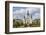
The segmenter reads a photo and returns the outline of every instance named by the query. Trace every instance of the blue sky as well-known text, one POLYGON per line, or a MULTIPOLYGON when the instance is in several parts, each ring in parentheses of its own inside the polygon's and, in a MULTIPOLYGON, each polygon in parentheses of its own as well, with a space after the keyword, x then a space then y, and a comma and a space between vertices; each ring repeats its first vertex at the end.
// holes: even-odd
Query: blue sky
POLYGON ((40 8, 32 7, 13 7, 13 18, 19 19, 23 19, 24 16, 24 14, 27 19, 26 14, 28 13, 25 11, 29 10, 30 17, 32 14, 32 18, 33 20, 36 19, 40 18, 40 8))

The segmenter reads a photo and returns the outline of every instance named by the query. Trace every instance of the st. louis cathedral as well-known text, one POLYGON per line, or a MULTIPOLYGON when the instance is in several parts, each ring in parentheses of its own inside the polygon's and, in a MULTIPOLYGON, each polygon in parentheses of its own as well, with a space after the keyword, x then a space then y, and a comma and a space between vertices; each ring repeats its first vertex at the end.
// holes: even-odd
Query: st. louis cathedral
POLYGON ((25 11, 27 12, 26 16, 28 17, 26 19, 25 15, 23 21, 25 25, 26 22, 27 25, 32 24, 32 15, 29 14, 29 10, 25 11))

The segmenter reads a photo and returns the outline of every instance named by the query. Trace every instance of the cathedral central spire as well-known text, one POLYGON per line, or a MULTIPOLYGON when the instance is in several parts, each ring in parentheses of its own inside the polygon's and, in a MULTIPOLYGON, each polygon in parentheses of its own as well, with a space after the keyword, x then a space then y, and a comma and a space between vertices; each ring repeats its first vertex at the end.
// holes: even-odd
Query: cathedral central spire
POLYGON ((29 16, 29 10, 27 10, 27 16, 29 16))

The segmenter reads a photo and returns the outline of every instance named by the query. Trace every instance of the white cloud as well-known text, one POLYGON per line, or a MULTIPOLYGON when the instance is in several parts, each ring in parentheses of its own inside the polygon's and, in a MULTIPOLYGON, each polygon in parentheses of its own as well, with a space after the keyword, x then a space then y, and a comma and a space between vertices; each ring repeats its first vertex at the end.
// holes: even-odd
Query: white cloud
POLYGON ((36 11, 39 11, 39 8, 35 8, 31 7, 30 8, 26 8, 26 12, 28 9, 30 14, 36 11))
POLYGON ((13 12, 14 15, 13 18, 17 17, 16 18, 22 18, 24 14, 25 10, 26 9, 19 9, 21 10, 17 10, 13 12), (20 17, 18 17, 18 16, 19 16, 20 17))
POLYGON ((39 13, 35 13, 33 17, 33 19, 39 19, 40 18, 40 14, 39 13))
POLYGON ((38 9, 36 8, 27 8, 25 9, 20 9, 13 12, 13 14, 17 14, 24 13, 26 14, 27 12, 24 11, 30 10, 29 11, 30 14, 36 11, 38 11, 38 9))
MULTIPOLYGON (((14 16, 13 18, 16 18, 14 17, 18 18, 16 17, 18 16, 22 16, 22 17, 18 17, 19 18, 21 18, 24 16, 25 13, 25 18, 27 13, 26 11, 29 10, 30 15, 31 14, 35 12, 35 11, 39 11, 38 10, 37 8, 31 8, 21 9, 23 8, 20 9, 13 12, 14 16), (16 14, 20 14, 20 15, 16 15, 16 14)), ((39 13, 35 13, 33 17, 33 19, 38 18, 39 17, 39 13)))
POLYGON ((25 12, 25 9, 19 9, 21 10, 17 10, 12 13, 14 14, 19 14, 25 12))

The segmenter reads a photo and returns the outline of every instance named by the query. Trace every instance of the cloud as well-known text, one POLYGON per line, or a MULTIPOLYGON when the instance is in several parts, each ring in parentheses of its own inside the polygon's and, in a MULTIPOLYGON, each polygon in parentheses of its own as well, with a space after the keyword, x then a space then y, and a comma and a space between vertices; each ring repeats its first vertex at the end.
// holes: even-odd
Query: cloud
POLYGON ((19 9, 21 10, 17 10, 13 12, 13 18, 15 18, 15 17, 19 19, 22 19, 24 15, 25 11, 25 9, 19 9), (18 18, 18 16, 19 16, 19 17, 18 18))
POLYGON ((39 19, 40 17, 40 13, 35 13, 33 16, 33 21, 35 19, 39 19))
POLYGON ((33 17, 31 18, 35 19, 38 18, 40 14, 38 13, 40 12, 39 8, 32 8, 26 7, 28 8, 23 9, 25 8, 21 8, 19 9, 14 11, 13 14, 13 18, 15 18, 15 17, 19 19, 23 19, 24 15, 25 15, 26 18, 28 16, 26 14, 28 13, 26 11, 30 10, 29 11, 30 16, 32 13, 33 15, 32 14, 33 17), (18 18, 18 16, 19 16, 19 17, 18 18))
POLYGON ((41 10, 39 8, 29 7, 28 8, 27 6, 26 11, 29 10, 29 14, 31 14, 35 12, 39 12, 41 10))
POLYGON ((12 13, 14 14, 19 14, 25 12, 25 9, 19 9, 21 10, 17 10, 12 13))

